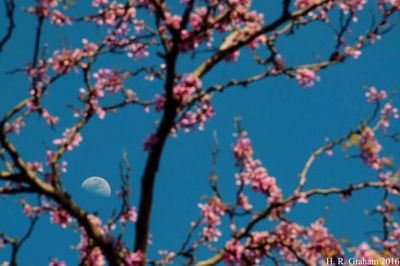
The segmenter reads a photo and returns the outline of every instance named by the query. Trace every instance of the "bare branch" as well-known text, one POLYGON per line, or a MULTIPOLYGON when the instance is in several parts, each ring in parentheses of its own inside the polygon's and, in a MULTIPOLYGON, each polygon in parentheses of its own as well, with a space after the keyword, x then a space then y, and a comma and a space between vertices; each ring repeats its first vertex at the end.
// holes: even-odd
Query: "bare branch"
POLYGON ((8 19, 8 23, 9 23, 6 34, 0 39, 0 53, 2 52, 5 45, 10 39, 12 35, 13 31, 15 27, 14 15, 15 5, 14 0, 3 0, 3 1, 5 5, 6 12, 6 16, 8 19))

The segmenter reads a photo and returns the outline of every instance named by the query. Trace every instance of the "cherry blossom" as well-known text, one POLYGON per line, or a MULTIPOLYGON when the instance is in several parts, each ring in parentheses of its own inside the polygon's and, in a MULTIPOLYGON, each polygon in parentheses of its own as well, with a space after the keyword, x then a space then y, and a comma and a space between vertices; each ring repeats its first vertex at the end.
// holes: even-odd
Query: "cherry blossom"
POLYGON ((79 146, 79 145, 83 138, 79 132, 75 132, 71 129, 66 129, 63 133, 63 138, 53 140, 53 144, 59 146, 66 146, 66 148, 68 151, 72 151, 75 147, 79 146))
POLYGON ((389 126, 389 120, 392 116, 394 119, 398 119, 399 118, 398 109, 393 107, 390 103, 386 103, 384 107, 381 111, 381 117, 379 121, 379 124, 384 128, 390 127, 389 126))
POLYGON ((361 151, 361 155, 360 155, 365 164, 373 169, 377 170, 381 168, 382 164, 378 154, 382 149, 382 147, 377 141, 375 137, 375 134, 373 130, 367 127, 362 130, 359 142, 359 144, 361 151))
POLYGON ((58 224, 59 225, 63 228, 66 228, 72 221, 72 219, 67 211, 63 209, 60 208, 50 211, 51 222, 54 224, 58 224))
POLYGON ((380 100, 386 99, 387 95, 386 91, 384 90, 378 91, 375 87, 371 87, 365 94, 365 98, 366 97, 368 102, 374 102, 380 100))
POLYGON ((311 87, 314 86, 315 82, 320 80, 319 76, 316 75, 315 71, 314 71, 310 69, 300 68, 301 69, 297 69, 297 73, 295 77, 300 86, 304 87, 303 88, 307 87, 311 87))
POLYGON ((219 199, 215 197, 209 199, 207 203, 199 203, 198 206, 201 212, 202 219, 202 223, 205 225, 202 231, 202 236, 206 242, 217 242, 219 237, 221 236, 221 231, 217 228, 221 223, 221 217, 224 216, 226 208, 225 204, 219 199))
POLYGON ((56 259, 52 259, 50 263, 49 262, 49 266, 66 266, 65 262, 63 261, 59 261, 56 259))

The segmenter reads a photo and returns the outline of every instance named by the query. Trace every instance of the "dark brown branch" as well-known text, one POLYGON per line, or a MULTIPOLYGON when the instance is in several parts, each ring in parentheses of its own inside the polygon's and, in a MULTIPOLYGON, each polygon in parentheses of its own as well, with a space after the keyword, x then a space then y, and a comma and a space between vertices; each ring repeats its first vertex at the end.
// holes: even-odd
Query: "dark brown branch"
POLYGON ((5 244, 10 244, 11 246, 11 251, 10 266, 17 266, 17 256, 19 251, 23 245, 29 238, 31 235, 38 220, 38 218, 37 217, 30 219, 30 224, 28 229, 27 231, 19 241, 18 238, 13 238, 8 236, 3 233, 0 233, 0 237, 1 239, 2 237, 5 242, 5 244))
POLYGON ((15 5, 14 0, 4 0, 5 7, 6 11, 6 17, 8 18, 8 22, 9 24, 6 33, 0 41, 0 54, 3 50, 5 45, 10 39, 12 35, 13 31, 15 27, 14 15, 15 5))
POLYGON ((177 114, 177 110, 175 101, 173 97, 173 88, 175 80, 175 71, 178 52, 177 40, 175 39, 172 47, 170 51, 167 51, 166 61, 167 69, 167 74, 164 88, 166 95, 166 103, 162 119, 159 127, 155 135, 157 140, 153 146, 147 160, 141 182, 141 193, 140 198, 138 220, 136 224, 135 250, 140 251, 144 254, 146 254, 149 233, 150 217, 152 205, 155 180, 156 175, 158 171, 160 160, 164 145, 174 123, 175 118, 177 114))

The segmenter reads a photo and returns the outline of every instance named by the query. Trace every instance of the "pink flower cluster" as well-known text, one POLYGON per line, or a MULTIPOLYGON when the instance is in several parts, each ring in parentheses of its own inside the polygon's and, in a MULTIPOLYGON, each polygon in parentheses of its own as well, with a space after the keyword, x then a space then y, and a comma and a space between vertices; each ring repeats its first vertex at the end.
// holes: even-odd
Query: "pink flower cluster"
POLYGON ((80 89, 81 97, 79 98, 83 101, 87 101, 87 97, 89 97, 89 103, 92 110, 94 110, 100 119, 104 119, 106 112, 99 104, 99 98, 104 98, 107 91, 110 94, 114 94, 123 89, 123 83, 125 79, 124 75, 118 72, 107 69, 99 69, 98 72, 94 73, 93 76, 96 80, 95 86, 94 84, 93 89, 90 93, 83 88, 80 89))
POLYGON ((202 231, 202 236, 205 242, 217 242, 222 233, 218 228, 221 223, 221 218, 225 213, 227 207, 220 199, 216 197, 211 197, 206 204, 199 203, 198 206, 200 209, 202 218, 202 222, 205 226, 202 231))
POLYGON ((381 256, 382 257, 378 252, 374 250, 365 242, 363 242, 355 251, 354 253, 355 257, 356 258, 360 260, 363 258, 367 261, 372 260, 380 260, 381 256))
POLYGON ((181 105, 183 105, 187 104, 193 94, 200 88, 202 84, 200 79, 195 76, 191 74, 184 74, 182 78, 180 84, 176 85, 173 89, 173 92, 175 100, 181 105))
POLYGON ((400 192, 397 190, 393 188, 396 186, 400 186, 398 178, 393 178, 394 174, 390 171, 386 172, 379 172, 378 175, 380 181, 384 184, 385 188, 386 191, 394 195, 400 195, 400 192))
POLYGON ((51 210, 50 213, 50 218, 52 223, 55 224, 59 225, 63 228, 67 228, 72 221, 72 218, 67 211, 61 208, 56 208, 58 209, 51 210))
POLYGON ((366 99, 367 97, 367 102, 371 103, 376 101, 386 99, 387 95, 386 91, 384 90, 378 91, 375 87, 371 87, 365 94, 366 99))
POLYGON ((124 4, 113 1, 109 5, 107 0, 92 0, 92 6, 96 8, 100 7, 102 4, 106 6, 99 10, 97 15, 91 17, 87 17, 86 20, 89 21, 91 20, 95 22, 99 25, 109 25, 113 26, 116 25, 120 18, 124 22, 133 22, 136 15, 136 9, 133 7, 125 8, 124 4))
POLYGON ((32 206, 28 203, 26 201, 22 201, 21 203, 23 208, 23 212, 25 216, 30 218, 35 217, 40 214, 43 213, 43 209, 41 207, 37 206, 32 206))
POLYGON ((61 51, 57 50, 53 52, 53 57, 48 59, 48 63, 52 66, 52 69, 56 72, 60 74, 66 74, 70 69, 74 67, 79 63, 83 56, 82 50, 80 49, 76 49, 72 50, 62 49, 61 51))
POLYGON ((78 147, 83 138, 82 137, 80 133, 68 128, 63 132, 63 138, 53 140, 53 144, 59 146, 66 146, 67 151, 71 151, 75 148, 73 147, 78 147))
POLYGON ((137 218, 137 213, 135 208, 134 207, 130 207, 126 212, 122 213, 120 217, 119 218, 119 222, 121 223, 132 222, 136 222, 137 218))
POLYGON ((51 13, 50 18, 51 23, 58 26, 62 26, 66 24, 71 25, 72 25, 72 23, 71 19, 63 14, 59 11, 57 10, 55 10, 51 13))
POLYGON ((282 198, 281 190, 276 183, 276 179, 268 174, 266 169, 262 165, 261 161, 253 159, 252 155, 253 153, 250 140, 247 136, 247 132, 242 131, 233 147, 233 155, 236 161, 237 166, 239 166, 241 170, 239 174, 236 175, 236 183, 239 187, 243 184, 248 185, 254 190, 268 197, 268 202, 271 203, 278 201, 282 198))
MULTIPOLYGON (((45 158, 46 164, 46 166, 51 166, 53 157, 54 155, 53 151, 47 149, 45 158)), ((68 164, 67 161, 63 160, 62 160, 57 167, 58 167, 61 172, 65 173, 67 172, 67 168, 68 164)), ((50 175, 46 175, 46 181, 51 181, 52 176, 49 174, 50 175)))
POLYGON ((297 256, 299 256, 307 262, 307 265, 318 265, 322 261, 324 257, 329 256, 338 255, 342 253, 338 242, 329 234, 324 226, 322 220, 318 220, 309 227, 304 227, 294 223, 283 222, 277 226, 273 232, 253 232, 247 239, 245 244, 241 244, 238 239, 233 239, 227 242, 225 246, 225 251, 224 260, 226 264, 242 266, 249 265, 266 265, 261 262, 267 254, 276 250, 282 256, 284 260, 291 262, 298 262, 297 256))
POLYGON ((39 108, 39 114, 46 122, 49 126, 53 126, 58 122, 59 118, 57 116, 53 116, 44 108, 39 108))
POLYGON ((386 103, 384 107, 381 111, 381 116, 379 122, 380 125, 384 128, 385 128, 389 127, 390 123, 389 124, 389 120, 392 116, 394 119, 398 119, 399 118, 398 109, 394 107, 393 107, 391 103, 386 103))
POLYGON ((62 25, 67 24, 71 25, 72 23, 71 19, 65 15, 60 12, 60 11, 55 9, 58 5, 60 1, 61 0, 43 0, 39 1, 37 0, 36 2, 36 6, 34 7, 29 8, 28 10, 38 16, 46 18, 50 18, 50 22, 55 25, 60 26, 64 26, 62 25))
POLYGON ((149 52, 146 50, 148 46, 140 42, 138 42, 128 46, 126 49, 128 53, 127 54, 129 58, 137 59, 141 59, 149 56, 149 52))
MULTIPOLYGON (((361 55, 362 53, 360 49, 358 49, 362 47, 357 48, 349 47, 351 46, 346 46, 344 49, 345 54, 349 56, 351 56, 355 59, 358 59, 361 55)), ((360 44, 359 46, 361 46, 360 44)))
POLYGON ((108 0, 93 0, 92 2, 92 6, 96 8, 100 6, 101 5, 106 5, 108 2, 108 0))
POLYGON ((40 162, 34 161, 36 162, 30 162, 26 163, 26 165, 27 169, 28 169, 33 172, 36 172, 43 173, 43 164, 40 162))
POLYGON ((49 266, 66 266, 65 262, 63 261, 59 261, 56 259, 52 259, 50 263, 49 262, 49 266))
POLYGON ((237 198, 237 200, 236 205, 241 208, 245 211, 250 211, 253 207, 249 202, 249 200, 247 196, 242 193, 240 193, 237 198))
MULTIPOLYGON (((260 257, 264 255, 264 252, 257 252, 257 249, 253 250, 249 248, 246 248, 246 246, 241 244, 239 240, 235 239, 232 239, 225 244, 225 248, 224 262, 228 265, 237 266, 256 265, 260 265, 260 257)), ((267 252, 267 250, 264 251, 267 252)))
POLYGON ((299 68, 296 70, 296 74, 295 77, 300 86, 304 87, 303 88, 307 87, 311 87, 314 86, 315 82, 315 81, 319 81, 320 79, 314 71, 310 69, 304 68, 299 68))
POLYGON ((38 59, 36 66, 34 67, 30 64, 25 67, 24 72, 28 75, 29 75, 31 81, 35 80, 37 82, 36 85, 37 87, 41 87, 44 83, 48 82, 49 79, 47 75, 48 64, 46 60, 44 60, 40 59, 39 61, 38 59))
POLYGON ((368 127, 366 127, 362 130, 359 141, 359 146, 361 151, 361 155, 360 155, 365 164, 373 169, 379 170, 381 168, 382 164, 382 163, 378 155, 378 154, 382 149, 382 147, 378 142, 375 137, 374 131, 368 127))
POLYGON ((20 133, 21 129, 21 127, 25 126, 25 123, 23 119, 21 118, 19 118, 14 121, 10 123, 8 122, 5 124, 4 129, 4 133, 10 133, 10 132, 17 135, 20 133))
POLYGON ((367 2, 367 0, 344 0, 339 3, 339 7, 342 11, 346 13, 350 12, 350 11, 355 13, 362 10, 364 6, 367 2))
POLYGON ((125 257, 125 266, 142 266, 144 262, 145 258, 142 252, 140 251, 136 251, 138 252, 132 252, 128 253, 125 257))
POLYGON ((203 130, 206 122, 214 115, 214 110, 212 106, 210 101, 210 97, 208 95, 204 96, 192 111, 187 111, 183 113, 181 117, 178 121, 176 126, 178 129, 181 128, 186 132, 188 132, 192 129, 197 125, 199 130, 203 130))
MULTIPOLYGON (((204 95, 200 100, 194 108, 193 110, 188 110, 181 113, 179 118, 173 131, 175 132, 176 129, 182 129, 187 132, 194 128, 197 124, 200 130, 204 129, 205 122, 213 116, 214 112, 212 105, 211 106, 210 96, 204 95)), ((173 88, 174 100, 182 107, 190 103, 192 98, 195 94, 201 87, 201 80, 193 75, 191 74, 186 74, 182 76, 179 84, 178 84, 173 88)), ((157 95, 154 101, 156 111, 160 111, 164 107, 165 101, 165 97, 157 95)))
POLYGON ((83 49, 77 48, 73 50, 64 49, 60 50, 55 50, 52 57, 47 60, 47 62, 52 68, 56 72, 60 74, 65 74, 69 72, 73 68, 79 64, 83 58, 87 57, 91 57, 95 55, 98 50, 98 45, 90 42, 86 39, 82 39, 83 49))
MULTIPOLYGON (((76 248, 80 251, 80 260, 81 262, 85 262, 85 265, 98 266, 104 266, 105 264, 105 258, 101 251, 98 247, 93 247, 90 243, 89 239, 84 229, 82 227, 81 230, 80 242, 76 248)), ((88 215, 88 219, 89 219, 93 226, 97 227, 102 234, 104 234, 108 231, 106 229, 101 227, 101 221, 99 218, 92 215, 88 215)))

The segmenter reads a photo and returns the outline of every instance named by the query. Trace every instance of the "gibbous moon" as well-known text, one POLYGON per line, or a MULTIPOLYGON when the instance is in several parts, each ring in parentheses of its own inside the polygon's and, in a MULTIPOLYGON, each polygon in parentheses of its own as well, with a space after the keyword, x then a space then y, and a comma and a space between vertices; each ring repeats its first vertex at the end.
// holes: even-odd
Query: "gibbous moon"
POLYGON ((110 197, 111 195, 111 188, 108 182, 104 178, 96 176, 93 176, 88 178, 81 184, 81 188, 82 188, 88 191, 104 197, 110 197))

